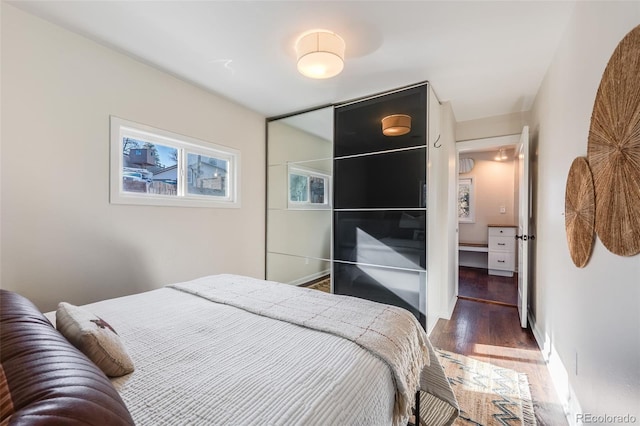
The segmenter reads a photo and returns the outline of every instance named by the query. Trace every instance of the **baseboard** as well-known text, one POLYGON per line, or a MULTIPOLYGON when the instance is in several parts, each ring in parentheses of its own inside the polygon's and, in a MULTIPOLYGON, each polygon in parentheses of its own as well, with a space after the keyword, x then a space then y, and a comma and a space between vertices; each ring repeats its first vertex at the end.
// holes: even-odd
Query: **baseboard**
POLYGON ((443 318, 447 320, 450 320, 452 316, 458 299, 457 300, 457 295, 454 295, 449 301, 448 305, 447 310, 444 314, 443 318))
POLYGON ((428 337, 429 335, 430 337, 431 333, 437 324, 439 317, 433 317, 431 321, 427 320, 427 329, 426 331, 428 337))
POLYGON ((326 269, 328 270, 321 271, 289 282, 287 283, 289 284, 298 286, 309 282, 323 277, 330 274, 330 269, 326 269))
POLYGON ((529 322, 535 338, 541 351, 544 360, 551 377, 554 387, 562 405, 567 421, 570 426, 577 426, 583 423, 578 423, 578 414, 583 413, 581 406, 575 393, 568 379, 569 376, 567 370, 555 348, 549 336, 541 331, 536 324, 535 318, 529 310, 529 322))

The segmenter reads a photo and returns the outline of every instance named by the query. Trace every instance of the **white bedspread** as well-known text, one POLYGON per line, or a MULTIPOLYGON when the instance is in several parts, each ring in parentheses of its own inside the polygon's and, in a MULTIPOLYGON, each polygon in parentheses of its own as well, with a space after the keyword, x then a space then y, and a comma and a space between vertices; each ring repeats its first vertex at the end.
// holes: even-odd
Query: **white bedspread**
POLYGON ((385 361, 392 371, 396 388, 394 415, 394 425, 406 424, 419 386, 420 375, 424 367, 429 365, 429 353, 426 334, 414 316, 404 309, 352 297, 332 295, 325 293, 243 276, 225 274, 206 277, 169 286, 217 303, 227 304, 256 314, 344 337, 358 344, 385 361))
POLYGON ((169 288, 91 304, 86 307, 110 323, 120 335, 134 360, 136 370, 131 375, 113 380, 138 425, 389 425, 393 423, 395 384, 389 368, 385 362, 360 346, 344 338, 257 315, 169 288))

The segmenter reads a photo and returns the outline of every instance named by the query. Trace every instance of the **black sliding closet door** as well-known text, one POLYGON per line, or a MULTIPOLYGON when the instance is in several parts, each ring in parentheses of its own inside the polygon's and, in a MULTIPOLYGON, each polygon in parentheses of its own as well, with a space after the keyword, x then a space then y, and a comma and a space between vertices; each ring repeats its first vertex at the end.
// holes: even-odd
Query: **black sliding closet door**
POLYGON ((424 325, 424 295, 426 291, 426 230, 427 146, 427 86, 423 85, 335 108, 334 156, 333 267, 334 293, 356 296, 409 309, 424 325), (393 137, 382 135, 381 118, 392 114, 405 114, 411 116, 411 131, 405 135, 393 137))

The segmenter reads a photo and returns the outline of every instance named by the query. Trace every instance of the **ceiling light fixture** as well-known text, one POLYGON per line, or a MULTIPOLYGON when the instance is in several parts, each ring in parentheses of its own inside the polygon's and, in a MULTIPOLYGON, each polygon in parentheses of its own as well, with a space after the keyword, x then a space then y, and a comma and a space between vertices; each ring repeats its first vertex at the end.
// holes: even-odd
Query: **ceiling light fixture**
POLYGON ((470 172, 473 169, 474 165, 474 160, 471 158, 460 158, 459 161, 459 173, 462 174, 470 172))
POLYGON ((333 77, 339 74, 344 68, 344 60, 345 42, 341 37, 331 31, 323 30, 312 30, 301 35, 296 41, 295 46, 297 57, 297 67, 299 72, 308 77, 318 79, 324 79, 333 77))
POLYGON ((394 114, 384 117, 382 120, 382 131, 384 135, 389 136, 400 136, 409 133, 411 130, 411 118, 409 115, 401 114, 394 114))
POLYGON ((494 159, 497 161, 504 161, 508 159, 507 151, 503 148, 500 148, 497 155, 494 159))

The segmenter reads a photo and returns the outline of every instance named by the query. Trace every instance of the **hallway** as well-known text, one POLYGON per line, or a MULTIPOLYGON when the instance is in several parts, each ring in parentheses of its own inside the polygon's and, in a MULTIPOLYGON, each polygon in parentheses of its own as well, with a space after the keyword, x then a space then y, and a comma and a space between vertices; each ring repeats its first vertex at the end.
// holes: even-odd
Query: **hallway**
POLYGON ((541 353, 530 329, 522 329, 519 324, 517 308, 500 304, 480 302, 472 300, 458 299, 451 321, 440 319, 431 334, 430 339, 434 347, 461 354, 485 362, 527 374, 529 380, 537 424, 543 426, 567 425, 567 422, 541 353))
POLYGON ((475 268, 459 266, 459 284, 458 297, 466 299, 488 301, 513 306, 517 306, 517 284, 518 276, 516 272, 512 277, 489 275, 487 269, 475 268))

